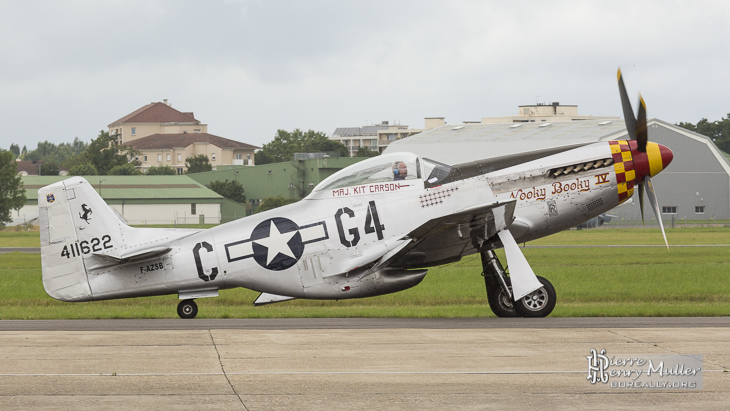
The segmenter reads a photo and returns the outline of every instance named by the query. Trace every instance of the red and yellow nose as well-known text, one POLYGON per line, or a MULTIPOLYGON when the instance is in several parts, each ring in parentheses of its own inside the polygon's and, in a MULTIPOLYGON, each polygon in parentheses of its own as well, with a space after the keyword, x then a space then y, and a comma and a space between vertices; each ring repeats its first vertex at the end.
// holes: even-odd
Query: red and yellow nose
POLYGON ((632 196, 634 186, 639 183, 643 182, 645 176, 653 177, 660 172, 670 164, 673 158, 673 152, 668 148, 660 144, 649 142, 647 143, 646 152, 638 151, 637 141, 632 140, 620 140, 616 141, 609 141, 614 162, 618 188, 619 201, 623 202, 632 196))
POLYGON ((637 181, 643 181, 645 175, 653 177, 669 165, 673 159, 673 152, 667 147, 657 143, 647 142, 646 153, 637 150, 635 141, 629 141, 631 149, 635 169, 637 174, 636 177, 637 181))

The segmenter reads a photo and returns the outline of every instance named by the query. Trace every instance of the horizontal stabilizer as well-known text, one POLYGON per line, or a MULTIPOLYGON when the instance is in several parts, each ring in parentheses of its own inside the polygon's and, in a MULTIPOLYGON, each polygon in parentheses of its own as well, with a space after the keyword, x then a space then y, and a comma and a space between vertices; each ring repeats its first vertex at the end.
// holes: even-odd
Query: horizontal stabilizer
POLYGON ((254 303, 254 306, 259 306, 274 303, 292 300, 296 297, 282 296, 273 294, 265 293, 261 293, 254 303))
POLYGON ((93 255, 115 264, 120 264, 150 259, 164 255, 171 251, 172 247, 155 247, 157 248, 136 250, 118 255, 114 255, 109 253, 94 253, 93 255))

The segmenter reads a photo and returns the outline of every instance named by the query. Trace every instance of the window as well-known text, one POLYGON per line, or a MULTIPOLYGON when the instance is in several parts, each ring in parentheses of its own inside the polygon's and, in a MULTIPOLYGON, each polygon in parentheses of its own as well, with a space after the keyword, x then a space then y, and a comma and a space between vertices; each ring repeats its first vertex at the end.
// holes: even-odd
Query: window
POLYGON ((705 212, 705 206, 695 206, 695 214, 704 214, 705 212))
POLYGON ((211 153, 211 159, 212 161, 216 161, 216 155, 215 153, 211 153))
POLYGON ((169 162, 171 159, 171 154, 168 153, 166 156, 166 160, 169 162))
POLYGON ((144 155, 144 162, 147 162, 148 160, 148 156, 146 155, 144 155))
POLYGON ((242 154, 238 153, 237 155, 236 153, 236 159, 240 160, 241 158, 242 160, 242 154))
POLYGON ((158 154, 157 156, 157 160, 159 164, 162 160, 162 154, 158 154))
POLYGON ((136 135, 136 127, 131 127, 131 135, 136 135))
POLYGON ((196 215, 196 203, 191 203, 191 215, 196 215))
POLYGON ((250 160, 251 158, 251 154, 247 154, 247 159, 250 160))
POLYGON ((405 153, 394 153, 387 155, 383 155, 365 160, 334 174, 323 181, 316 188, 317 191, 327 190, 367 184, 407 180, 421 178, 420 167, 417 161, 417 156, 405 153))
POLYGON ((426 187, 431 187, 443 184, 451 172, 451 167, 445 164, 437 162, 433 160, 428 159, 424 159, 424 170, 427 177, 426 182, 426 187))
POLYGON ((675 206, 663 206, 662 209, 662 214, 677 214, 677 207, 675 206))
POLYGON ((182 161, 181 154, 182 153, 178 153, 177 156, 177 160, 178 162, 182 161))

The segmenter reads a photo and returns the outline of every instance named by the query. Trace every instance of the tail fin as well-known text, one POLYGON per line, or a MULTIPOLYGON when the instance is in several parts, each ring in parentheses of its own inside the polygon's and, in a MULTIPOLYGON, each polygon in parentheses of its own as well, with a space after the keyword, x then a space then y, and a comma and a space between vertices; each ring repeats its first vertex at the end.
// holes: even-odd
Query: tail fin
POLYGON ((188 230, 144 229, 129 227, 104 201, 86 179, 74 177, 39 189, 38 198, 41 241, 42 274, 45 291, 52 297, 64 301, 88 301, 95 300, 87 273, 105 267, 158 257, 170 251, 169 243, 173 240, 192 234, 188 230))
POLYGON ((42 271, 44 287, 47 293, 54 298, 65 301, 88 301, 93 299, 82 256, 93 251, 102 251, 105 247, 110 248, 115 236, 118 241, 121 222, 109 208, 86 180, 80 177, 65 180, 42 188, 38 191, 39 221, 40 226, 42 271), (116 236, 106 230, 106 226, 111 226, 112 232, 116 231, 116 236))
POLYGON ((39 219, 41 238, 41 252, 43 280, 45 290, 51 297, 64 301, 88 301, 94 299, 88 282, 85 257, 97 253, 103 253, 121 247, 124 231, 131 230, 103 200, 86 180, 80 177, 75 177, 41 188, 38 192, 39 219))

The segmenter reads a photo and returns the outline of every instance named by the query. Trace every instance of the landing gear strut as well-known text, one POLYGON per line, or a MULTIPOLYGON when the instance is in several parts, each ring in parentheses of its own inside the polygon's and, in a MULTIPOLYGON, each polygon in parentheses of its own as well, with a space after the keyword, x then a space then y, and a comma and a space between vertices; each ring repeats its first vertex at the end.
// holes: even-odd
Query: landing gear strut
POLYGON ((493 250, 481 251, 481 257, 483 268, 483 274, 489 304, 494 314, 500 317, 516 317, 519 315, 513 306, 513 302, 510 278, 506 274, 493 250))
POLYGON ((499 317, 547 317, 555 307, 556 299, 556 293, 554 288, 548 280, 540 276, 536 278, 542 283, 543 287, 527 295, 518 301, 514 301, 512 293, 511 281, 493 250, 483 250, 481 254, 483 273, 490 309, 499 317))
POLYGON ((198 312, 198 307, 194 300, 190 299, 186 299, 188 300, 183 300, 179 303, 177 308, 177 312, 180 318, 187 319, 195 318, 198 312))

